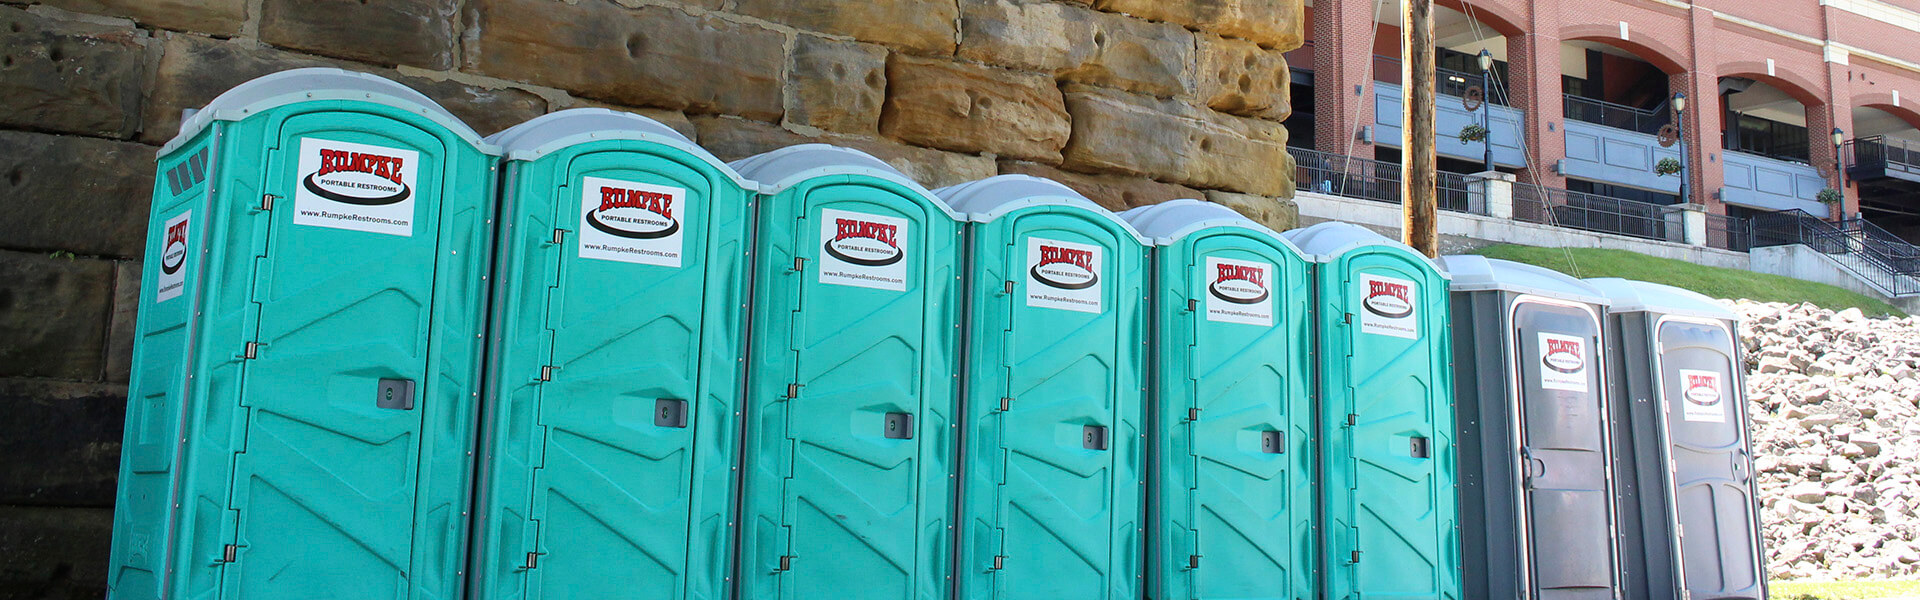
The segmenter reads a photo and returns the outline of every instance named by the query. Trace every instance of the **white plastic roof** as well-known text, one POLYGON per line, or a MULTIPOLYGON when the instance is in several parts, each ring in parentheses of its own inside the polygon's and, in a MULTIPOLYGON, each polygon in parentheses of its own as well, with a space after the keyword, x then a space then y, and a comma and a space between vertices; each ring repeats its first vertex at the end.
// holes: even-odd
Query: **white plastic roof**
POLYGON ((163 156, 189 141, 216 120, 237 121, 266 110, 297 102, 324 100, 357 100, 381 104, 420 114, 436 122, 489 153, 495 152, 466 124, 428 97, 410 88, 380 76, 334 68, 313 67, 287 70, 263 76, 241 84, 219 95, 202 108, 183 119, 179 133, 160 150, 163 156))
POLYGON ((1076 207, 1112 221, 1144 245, 1150 242, 1124 220, 1061 183, 1049 179, 1025 175, 1010 174, 985 178, 935 190, 935 194, 954 210, 973 222, 989 222, 1007 213, 1026 207, 1048 205, 1076 207))
POLYGON ((1664 314, 1736 321, 1740 319, 1738 314, 1721 302, 1696 292, 1662 284, 1618 278, 1591 278, 1583 281, 1612 299, 1611 312, 1652 312, 1664 314))
POLYGON ((536 160, 544 155, 570 146, 594 141, 621 139, 648 141, 677 148, 713 165, 745 188, 757 189, 757 185, 740 176, 734 169, 671 128, 645 116, 600 108, 577 108, 550 113, 516 125, 486 138, 487 143, 497 145, 509 160, 536 160))
POLYGON ((1531 294, 1589 304, 1606 305, 1611 302, 1604 292, 1580 280, 1551 269, 1516 262, 1473 255, 1450 255, 1439 258, 1440 265, 1452 276, 1451 291, 1458 292, 1501 291, 1531 294))
POLYGON ((934 198, 932 192, 910 179, 890 165, 859 150, 825 144, 811 143, 790 146, 735 161, 728 164, 744 177, 760 183, 762 194, 773 195, 811 178, 834 175, 863 175, 892 181, 934 198))
POLYGON ((1364 246, 1377 245, 1398 248, 1433 265, 1442 276, 1450 278, 1450 274, 1417 251, 1404 244, 1381 235, 1369 229, 1351 223, 1328 221, 1307 228, 1291 230, 1282 234, 1283 239, 1291 242, 1303 252, 1314 257, 1316 261, 1327 262, 1350 250, 1364 246))
POLYGON ((1180 239, 1204 228, 1234 226, 1267 233, 1291 247, 1291 242, 1286 241, 1282 235, 1226 206, 1198 199, 1178 199, 1140 207, 1120 213, 1120 217, 1160 245, 1172 245, 1180 239))

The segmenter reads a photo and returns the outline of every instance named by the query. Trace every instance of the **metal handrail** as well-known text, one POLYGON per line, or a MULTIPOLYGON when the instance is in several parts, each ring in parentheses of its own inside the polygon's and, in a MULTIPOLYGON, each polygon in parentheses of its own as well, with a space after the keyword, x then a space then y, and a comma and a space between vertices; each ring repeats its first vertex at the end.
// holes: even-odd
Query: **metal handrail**
MULTIPOLYGON (((1401 202, 1401 164, 1354 157, 1290 146, 1287 151, 1294 157, 1296 165, 1295 185, 1297 190, 1396 204, 1401 202)), ((1438 203, 1442 210, 1484 214, 1484 208, 1473 208, 1465 174, 1439 171, 1436 178, 1438 203)))
POLYGON ((1661 127, 1672 122, 1672 115, 1665 102, 1651 109, 1644 109, 1568 94, 1564 96, 1564 112, 1565 118, 1648 134, 1656 134, 1661 127))
POLYGON ((1707 246, 1718 249, 1745 252, 1750 250, 1752 238, 1752 223, 1750 219, 1718 214, 1705 214, 1707 246))
POLYGON ((1613 197, 1531 185, 1514 187, 1513 208, 1515 218, 1524 221, 1590 231, 1679 243, 1684 241, 1684 229, 1671 207, 1613 197))
POLYGON ((1897 165, 1903 169, 1920 171, 1920 148, 1913 148, 1908 141, 1896 138, 1890 139, 1882 135, 1877 135, 1848 140, 1843 143, 1842 156, 1849 171, 1865 168, 1883 168, 1889 165, 1897 165))
POLYGON ((1836 223, 1826 221, 1804 211, 1796 209, 1755 216, 1752 225, 1751 244, 1754 248, 1799 244, 1821 253, 1842 256, 1836 262, 1863 280, 1895 297, 1920 294, 1920 249, 1861 219, 1849 219, 1836 223))

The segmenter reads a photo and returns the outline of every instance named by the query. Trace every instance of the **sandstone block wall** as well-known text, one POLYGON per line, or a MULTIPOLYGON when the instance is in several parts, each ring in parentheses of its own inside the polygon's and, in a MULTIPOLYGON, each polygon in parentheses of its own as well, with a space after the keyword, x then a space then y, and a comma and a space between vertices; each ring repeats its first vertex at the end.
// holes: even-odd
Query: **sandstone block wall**
POLYGON ((290 0, 0 0, 0 415, 0 587, 0 598, 97 598, 101 596, 154 152, 177 131, 180 113, 247 79, 292 67, 331 66, 376 73, 416 87, 486 135, 546 112, 587 105, 632 110, 660 120, 729 160, 796 143, 822 140, 874 153, 930 187, 1007 172, 1057 178, 1113 210, 1187 196, 1213 199, 1282 230, 1293 223, 1291 168, 1282 121, 1290 113, 1284 52, 1302 44, 1302 0, 290 0))

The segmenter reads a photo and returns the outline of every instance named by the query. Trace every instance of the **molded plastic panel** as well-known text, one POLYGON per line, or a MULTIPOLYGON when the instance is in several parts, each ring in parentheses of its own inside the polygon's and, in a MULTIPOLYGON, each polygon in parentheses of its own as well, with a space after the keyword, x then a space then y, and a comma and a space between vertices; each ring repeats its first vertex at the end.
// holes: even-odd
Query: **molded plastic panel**
POLYGON ((1748 417, 1740 374, 1733 371, 1735 352, 1730 331, 1722 324, 1667 319, 1656 324, 1660 398, 1664 407, 1673 507, 1680 529, 1680 560, 1685 590, 1694 598, 1726 598, 1757 599, 1763 597, 1760 542, 1756 529, 1752 458, 1749 454, 1748 417))

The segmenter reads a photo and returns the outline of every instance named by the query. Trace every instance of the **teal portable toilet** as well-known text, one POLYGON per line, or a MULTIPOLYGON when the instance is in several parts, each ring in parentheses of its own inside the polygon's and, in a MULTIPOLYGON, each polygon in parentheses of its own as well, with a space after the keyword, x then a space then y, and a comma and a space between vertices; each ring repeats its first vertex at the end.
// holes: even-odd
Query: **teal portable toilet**
POLYGON ((1626 600, 1670 600, 1699 599, 1760 600, 1768 597, 1747 398, 1744 393, 1744 361, 1739 354, 1738 315, 1721 303, 1696 292, 1658 284, 1614 278, 1585 279, 1612 300, 1606 328, 1613 360, 1608 377, 1615 401, 1611 416, 1617 455, 1614 461, 1619 531, 1626 600))
POLYGON ((1457 520, 1447 275, 1413 249, 1353 224, 1328 222, 1285 234, 1301 250, 1316 257, 1318 339, 1322 509, 1321 576, 1326 598, 1459 599, 1461 583, 1457 520))
POLYGON ((781 149, 733 163, 744 176, 762 183, 753 285, 752 334, 745 452, 744 528, 738 564, 739 599, 947 599, 953 492, 952 471, 958 398, 961 222, 932 194, 881 161, 852 149, 810 144, 781 149))
POLYGON ((494 279, 494 294, 473 570, 473 599, 556 599, 624 597, 639 589, 660 598, 724 598, 727 594, 743 344, 752 184, 676 132, 645 117, 602 109, 572 109, 538 117, 487 138, 505 153, 499 252, 494 279))
POLYGON ((1608 300, 1601 291, 1567 275, 1540 267, 1469 254, 1440 259, 1451 278, 1455 373, 1457 443, 1460 450, 1458 475, 1464 595, 1468 598, 1538 598, 1544 600, 1615 600, 1621 594, 1613 521, 1612 476, 1602 319, 1608 300))
POLYGON ((487 294, 495 157, 476 134, 425 96, 377 76, 315 67, 273 74, 236 86, 184 120, 180 134, 160 150, 143 277, 108 581, 112 598, 454 598, 461 597, 487 294))
POLYGON ((1314 597, 1313 439, 1311 282, 1308 260, 1279 234, 1223 206, 1197 200, 1176 200, 1130 210, 1121 215, 1153 241, 1152 294, 1152 400, 1148 407, 1149 472, 1147 598, 1155 600, 1226 599, 1304 600, 1314 597))
POLYGON ((1132 599, 1140 597, 1142 572, 1147 321, 1147 241, 1120 219, 1055 181, 1019 175, 1004 175, 956 185, 935 192, 969 219, 966 399, 964 405, 961 540, 955 574, 962 599, 1132 599))

